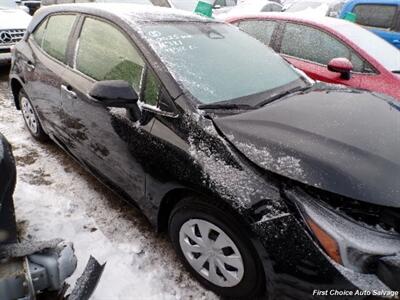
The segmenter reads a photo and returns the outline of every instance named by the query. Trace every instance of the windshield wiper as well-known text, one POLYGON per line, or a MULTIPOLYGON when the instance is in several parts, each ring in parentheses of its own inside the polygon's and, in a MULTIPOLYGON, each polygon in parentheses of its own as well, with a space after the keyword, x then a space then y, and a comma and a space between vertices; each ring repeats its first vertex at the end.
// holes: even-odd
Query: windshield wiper
POLYGON ((261 102, 256 105, 257 108, 261 107, 272 102, 290 94, 307 90, 313 85, 308 85, 304 87, 303 86, 299 86, 277 94, 273 95, 264 101, 261 102))
POLYGON ((393 70, 392 72, 396 74, 400 74, 400 70, 393 70))
POLYGON ((197 107, 200 109, 230 109, 235 110, 233 109, 242 110, 247 110, 255 108, 250 105, 246 104, 222 103, 213 103, 211 104, 202 104, 197 107))

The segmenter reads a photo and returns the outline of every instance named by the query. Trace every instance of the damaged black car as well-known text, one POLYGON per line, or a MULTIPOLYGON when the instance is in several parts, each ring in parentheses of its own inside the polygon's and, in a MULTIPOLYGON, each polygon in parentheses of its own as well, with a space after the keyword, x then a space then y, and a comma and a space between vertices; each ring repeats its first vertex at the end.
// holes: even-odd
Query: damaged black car
POLYGON ((168 233, 174 247, 186 266, 203 285, 219 295, 232 298, 305 299, 330 298, 332 290, 340 298, 347 299, 350 292, 360 299, 371 297, 396 297, 400 286, 400 105, 380 94, 314 83, 261 43, 230 25, 179 11, 131 5, 80 4, 49 7, 37 12, 24 38, 14 49, 10 80, 16 108, 21 110, 28 129, 40 141, 50 138, 100 180, 128 202, 139 207, 157 229, 168 233))

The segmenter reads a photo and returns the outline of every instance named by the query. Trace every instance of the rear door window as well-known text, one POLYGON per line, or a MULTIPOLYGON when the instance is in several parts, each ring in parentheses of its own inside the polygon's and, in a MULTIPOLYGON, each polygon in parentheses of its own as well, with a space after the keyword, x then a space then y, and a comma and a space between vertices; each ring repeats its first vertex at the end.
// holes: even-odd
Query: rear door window
POLYGON ((238 26, 243 31, 254 37, 266 45, 269 45, 272 39, 273 34, 275 29, 277 25, 277 22, 273 21, 257 20, 248 20, 244 21, 241 21, 238 26))
POLYGON ((75 68, 84 74, 98 81, 105 80, 124 80, 130 83, 139 94, 142 73, 144 66, 143 60, 126 35, 112 25, 104 21, 88 17, 85 19, 78 42, 78 49, 76 55, 75 68))
POLYGON ((364 62, 354 51, 337 39, 330 35, 322 31, 312 27, 291 23, 287 23, 282 37, 280 53, 324 65, 326 65, 334 58, 343 57, 348 59, 352 62, 354 72, 364 72, 364 62))
MULTIPOLYGON (((56 59, 66 64, 67 59, 67 55, 66 55, 69 37, 71 33, 72 28, 76 19, 76 15, 54 15, 49 18, 43 39, 42 46, 43 50, 56 59)), ((40 37, 38 34, 38 38, 40 37)))
POLYGON ((391 29, 394 24, 397 10, 398 7, 395 5, 390 5, 368 4, 359 4, 354 7, 353 11, 356 15, 356 23, 365 26, 378 28, 385 29, 391 29))

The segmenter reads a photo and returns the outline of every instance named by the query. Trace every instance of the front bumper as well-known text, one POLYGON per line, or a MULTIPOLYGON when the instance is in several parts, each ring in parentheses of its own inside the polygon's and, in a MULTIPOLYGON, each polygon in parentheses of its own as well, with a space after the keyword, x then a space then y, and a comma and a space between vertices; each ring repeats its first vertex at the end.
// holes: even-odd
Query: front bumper
POLYGON ((378 277, 390 287, 391 287, 395 290, 400 290, 400 253, 393 256, 389 256, 383 257, 378 259, 376 263, 376 273, 378 277))
MULTIPOLYGON (((400 299, 400 253, 393 253, 385 255, 376 255, 369 261, 369 272, 352 270, 337 263, 330 258, 307 229, 306 224, 296 214, 288 214, 282 217, 258 222, 252 226, 262 245, 258 250, 263 263, 267 279, 266 286, 269 299, 306 299, 400 299)), ((377 244, 376 249, 382 246, 377 244)))

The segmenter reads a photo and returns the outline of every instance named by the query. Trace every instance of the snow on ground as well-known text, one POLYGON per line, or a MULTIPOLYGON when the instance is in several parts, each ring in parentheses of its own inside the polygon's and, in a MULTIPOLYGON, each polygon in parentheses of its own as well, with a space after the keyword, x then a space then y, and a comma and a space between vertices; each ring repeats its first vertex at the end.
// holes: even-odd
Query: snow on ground
POLYGON ((205 290, 185 271, 174 253, 170 243, 165 235, 157 235, 145 218, 140 212, 126 204, 103 186, 52 143, 41 144, 33 140, 24 126, 21 114, 13 108, 8 90, 6 72, 0 73, 0 130, 12 144, 17 163, 18 179, 15 195, 16 214, 22 239, 44 240, 59 237, 74 243, 78 260, 78 269, 68 282, 73 283, 82 272, 90 255, 95 256, 101 263, 108 261, 100 282, 92 300, 171 299, 218 299, 215 295, 205 290))

